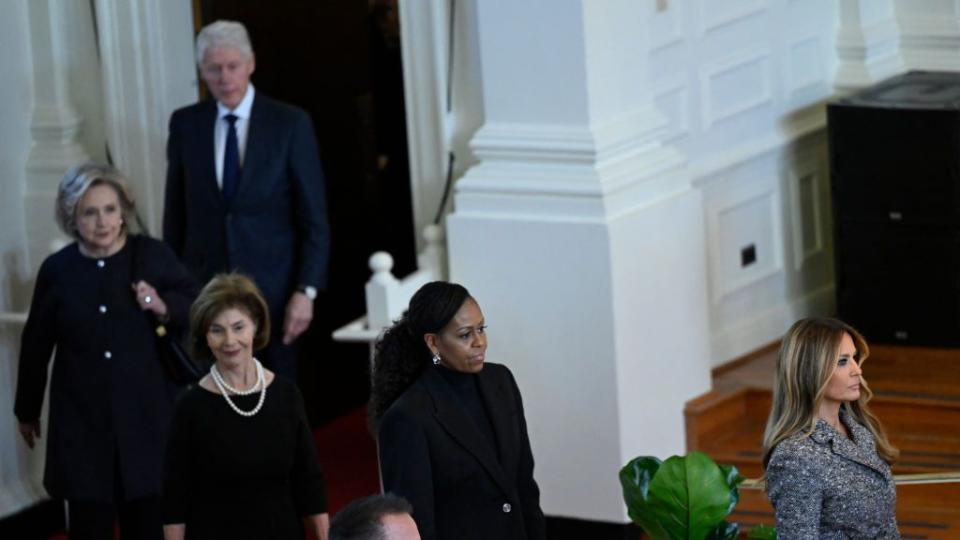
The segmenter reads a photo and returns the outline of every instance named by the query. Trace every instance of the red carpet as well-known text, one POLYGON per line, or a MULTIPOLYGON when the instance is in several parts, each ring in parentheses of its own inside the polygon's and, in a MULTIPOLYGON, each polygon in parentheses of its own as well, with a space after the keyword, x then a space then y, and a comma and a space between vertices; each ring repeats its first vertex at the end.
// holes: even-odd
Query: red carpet
MULTIPOLYGON (((352 500, 371 494, 379 493, 379 482, 375 443, 366 429, 366 407, 361 407, 317 429, 314 434, 322 467, 326 475, 328 510, 331 516, 352 500)), ((61 533, 50 537, 50 540, 66 540, 68 535, 61 533)))
POLYGON ((328 510, 331 516, 352 500, 379 492, 379 478, 375 444, 366 427, 366 407, 361 407, 316 430, 315 437, 321 465, 326 475, 328 510))

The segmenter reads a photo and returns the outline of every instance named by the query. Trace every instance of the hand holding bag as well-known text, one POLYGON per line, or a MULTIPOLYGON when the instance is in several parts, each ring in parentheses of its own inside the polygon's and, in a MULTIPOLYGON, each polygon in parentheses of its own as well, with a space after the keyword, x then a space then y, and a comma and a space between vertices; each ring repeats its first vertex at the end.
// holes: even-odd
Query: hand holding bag
MULTIPOLYGON (((170 332, 164 323, 151 311, 147 311, 146 314, 154 327, 158 356, 167 374, 177 385, 192 385, 205 375, 205 370, 189 356, 178 337, 170 332)), ((141 246, 142 240, 139 235, 129 235, 128 240, 131 244, 131 283, 136 283, 141 280, 143 275, 142 268, 141 246)))

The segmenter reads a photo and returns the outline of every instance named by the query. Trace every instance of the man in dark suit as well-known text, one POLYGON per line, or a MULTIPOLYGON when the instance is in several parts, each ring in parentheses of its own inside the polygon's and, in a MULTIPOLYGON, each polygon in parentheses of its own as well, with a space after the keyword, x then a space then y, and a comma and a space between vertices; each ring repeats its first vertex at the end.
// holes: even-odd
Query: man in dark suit
POLYGON ((329 242, 323 175, 311 121, 305 111, 257 93, 249 79, 255 68, 255 60, 246 29, 238 22, 217 21, 201 29, 196 42, 197 60, 201 75, 214 99, 177 110, 171 117, 168 144, 168 165, 163 226, 165 240, 197 278, 205 283, 217 273, 234 270, 250 275, 260 287, 269 305, 272 325, 270 346, 258 354, 267 366, 283 376, 294 377, 296 373, 295 339, 308 327, 313 317, 313 300, 326 283, 329 242))

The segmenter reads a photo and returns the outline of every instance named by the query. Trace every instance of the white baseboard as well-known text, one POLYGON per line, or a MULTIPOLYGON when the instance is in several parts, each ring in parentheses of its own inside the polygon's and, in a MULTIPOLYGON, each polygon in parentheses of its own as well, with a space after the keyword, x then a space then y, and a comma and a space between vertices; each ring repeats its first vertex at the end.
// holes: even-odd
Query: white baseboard
POLYGON ((12 479, 0 486, 0 519, 10 516, 28 508, 42 501, 49 499, 49 497, 43 488, 27 480, 20 478, 12 479))

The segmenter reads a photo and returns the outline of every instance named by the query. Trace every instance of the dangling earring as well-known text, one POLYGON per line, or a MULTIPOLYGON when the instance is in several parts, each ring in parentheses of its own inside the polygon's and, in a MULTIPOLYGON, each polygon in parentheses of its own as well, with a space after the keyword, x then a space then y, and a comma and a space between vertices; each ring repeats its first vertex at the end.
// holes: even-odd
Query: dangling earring
POLYGON ((435 352, 432 357, 432 361, 435 367, 436 366, 440 365, 441 358, 438 352, 435 352))

